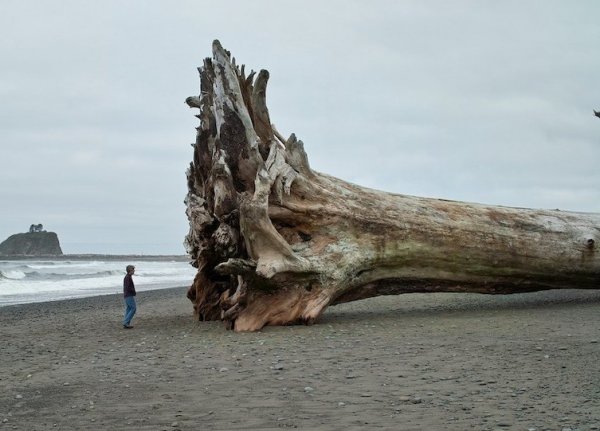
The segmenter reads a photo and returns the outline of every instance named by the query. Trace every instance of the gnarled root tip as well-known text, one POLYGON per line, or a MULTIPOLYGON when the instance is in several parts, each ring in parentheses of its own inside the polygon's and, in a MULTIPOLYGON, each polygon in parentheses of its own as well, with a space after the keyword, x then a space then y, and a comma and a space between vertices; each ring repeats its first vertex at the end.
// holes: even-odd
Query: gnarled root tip
POLYGON ((320 316, 329 303, 331 298, 327 292, 314 290, 309 292, 302 287, 272 294, 264 293, 259 295, 255 294, 253 298, 249 298, 246 307, 240 310, 232 328, 237 332, 243 332, 256 331, 268 325, 313 324, 320 316))

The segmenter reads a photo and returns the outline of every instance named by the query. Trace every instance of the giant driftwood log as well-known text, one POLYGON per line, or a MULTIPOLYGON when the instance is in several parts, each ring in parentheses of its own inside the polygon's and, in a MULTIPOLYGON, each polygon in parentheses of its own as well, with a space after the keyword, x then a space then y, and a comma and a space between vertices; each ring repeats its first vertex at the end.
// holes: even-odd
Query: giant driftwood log
POLYGON ((312 170, 301 141, 293 135, 286 139, 272 125, 266 102, 267 71, 245 75, 244 66, 238 67, 228 51, 215 40, 212 58, 207 58, 200 69, 201 95, 186 98, 187 105, 200 110, 193 160, 187 173, 189 191, 186 200, 190 229, 184 243, 198 272, 188 294, 199 320, 222 320, 237 331, 258 330, 264 326, 314 322, 329 305, 376 296, 416 292, 471 292, 501 294, 560 288, 598 288, 600 284, 600 214, 499 207, 386 193, 361 187, 312 170))

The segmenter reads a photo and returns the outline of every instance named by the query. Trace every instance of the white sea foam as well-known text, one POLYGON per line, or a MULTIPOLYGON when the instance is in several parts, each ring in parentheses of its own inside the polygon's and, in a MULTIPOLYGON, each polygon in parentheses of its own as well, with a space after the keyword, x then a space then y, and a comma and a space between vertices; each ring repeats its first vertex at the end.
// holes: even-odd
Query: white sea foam
POLYGON ((0 271, 0 278, 2 278, 16 280, 22 279, 26 277, 26 275, 24 272, 17 270, 8 270, 4 271, 0 271))
POLYGON ((134 279, 136 290, 140 292, 147 290, 190 285, 196 273, 195 269, 186 262, 178 261, 105 261, 0 261, 0 305, 45 301, 69 298, 91 296, 113 293, 121 293, 126 264, 132 264, 137 267, 134 279))

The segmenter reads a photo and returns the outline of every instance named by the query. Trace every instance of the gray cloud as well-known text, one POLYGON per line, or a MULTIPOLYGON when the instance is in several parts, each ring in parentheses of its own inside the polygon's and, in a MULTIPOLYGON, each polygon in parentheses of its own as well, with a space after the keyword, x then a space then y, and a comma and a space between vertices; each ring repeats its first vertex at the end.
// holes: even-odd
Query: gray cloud
POLYGON ((187 226, 184 212, 185 178, 197 121, 182 100, 200 90, 196 69, 210 53, 212 39, 217 38, 249 69, 267 68, 272 73, 267 96, 273 121, 284 134, 295 132, 304 142, 313 168, 370 187, 401 193, 514 206, 600 211, 600 120, 592 116, 592 109, 600 109, 600 88, 597 84, 600 4, 594 1, 565 2, 366 2, 354 1, 252 2, 140 1, 5 1, 0 6, 0 22, 4 36, 0 41, 0 163, 0 238, 41 222, 60 235, 65 252, 180 253, 187 226))

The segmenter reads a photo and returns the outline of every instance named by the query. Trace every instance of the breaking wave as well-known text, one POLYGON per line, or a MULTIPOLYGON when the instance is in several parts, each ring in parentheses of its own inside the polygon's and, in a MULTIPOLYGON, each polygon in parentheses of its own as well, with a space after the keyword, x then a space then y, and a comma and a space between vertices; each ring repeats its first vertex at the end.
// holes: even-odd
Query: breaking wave
POLYGON ((51 300, 122 292, 122 286, 126 264, 136 265, 136 274, 134 279, 136 290, 141 291, 171 287, 190 286, 197 271, 185 261, 48 261, 0 261, 0 306, 10 304, 33 302, 42 300, 51 300))

